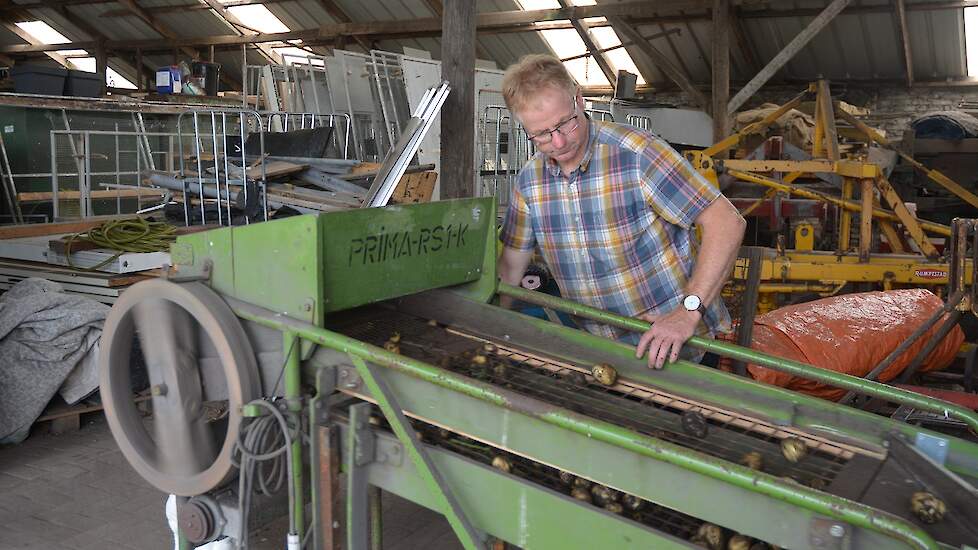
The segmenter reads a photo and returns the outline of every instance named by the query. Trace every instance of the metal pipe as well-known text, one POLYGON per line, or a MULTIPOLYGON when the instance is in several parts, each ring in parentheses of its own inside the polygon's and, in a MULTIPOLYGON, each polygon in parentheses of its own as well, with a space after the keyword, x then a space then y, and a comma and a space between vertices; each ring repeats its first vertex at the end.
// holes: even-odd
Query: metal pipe
POLYGON ((198 184, 201 218, 201 224, 206 226, 205 200, 203 186, 203 179, 204 175, 203 164, 203 150, 200 132, 198 112, 196 110, 193 114, 196 160, 199 180, 198 184))
MULTIPOLYGON (((50 134, 50 148, 51 170, 52 206, 52 215, 55 221, 59 221, 60 211, 59 188, 57 146, 57 135, 53 130, 50 134)), ((68 136, 69 140, 73 138, 68 136)))
MULTIPOLYGON (((955 417, 965 422, 973 430, 978 431, 978 414, 967 408, 898 388, 824 369, 796 361, 769 355, 736 345, 694 335, 685 343, 692 347, 719 355, 756 364, 760 366, 867 395, 880 398, 955 417)), ((546 294, 527 290, 500 282, 497 292, 521 300, 635 332, 645 332, 651 327, 649 323, 638 319, 624 317, 602 310, 546 294)))
MULTIPOLYGON (((219 162, 220 162, 220 152, 218 149, 218 144, 216 124, 216 113, 211 110, 211 133, 213 149, 213 157, 214 173, 217 180, 216 182, 219 199, 220 199, 220 188, 221 174, 219 162)), ((221 201, 218 200, 216 205, 217 209, 217 221, 218 225, 223 225, 223 217, 221 205, 221 201)), ((203 177, 203 172, 201 172, 199 177, 203 177)), ((206 220, 202 222, 206 225, 206 220)), ((226 171, 224 176, 227 177, 226 171)), ((228 225, 231 225, 229 221, 228 225)))
MULTIPOLYGON (((285 399, 287 407, 296 422, 296 426, 301 426, 302 396, 300 361, 301 350, 301 342, 297 333, 290 331, 283 331, 283 350, 288 350, 285 362, 284 380, 285 384, 285 399)), ((303 465, 302 454, 302 438, 297 436, 291 443, 292 447, 291 455, 287 458, 292 460, 292 478, 288 482, 293 484, 295 499, 291 504, 293 508, 292 513, 294 520, 292 531, 302 541, 305 532, 304 519, 304 497, 302 469, 303 465)))
MULTIPOLYGON (((787 184, 755 174, 731 169, 727 169, 726 173, 738 179, 766 186, 784 192, 803 197, 830 203, 852 212, 860 212, 862 208, 858 202, 844 200, 824 193, 809 190, 787 184)), ((923 220, 917 220, 921 228, 935 234, 946 236, 951 236, 951 229, 947 226, 923 220)), ((890 221, 901 222, 895 213, 878 208, 873 208, 873 217, 890 221)))
POLYGON ((237 316, 283 332, 292 332, 314 343, 352 355, 441 387, 532 417, 566 430, 742 488, 828 517, 902 541, 916 548, 938 550, 938 545, 925 531, 903 519, 851 500, 820 492, 807 487, 789 484, 777 477, 635 432, 619 426, 556 407, 540 407, 538 403, 513 392, 457 374, 332 331, 229 297, 224 297, 237 316))
POLYGON ((962 311, 954 309, 923 348, 918 353, 899 377, 899 382, 904 383, 908 381, 916 372, 919 369, 923 362, 944 339, 957 324, 961 317, 962 311))
MULTIPOLYGON (((899 357, 938 321, 947 313, 956 307, 960 302, 964 294, 964 290, 959 290, 949 297, 948 301, 920 326, 916 329, 896 348, 892 351, 875 367, 870 372, 863 377, 867 380, 876 380, 880 374, 884 371, 899 357)), ((853 402, 857 392, 849 391, 839 402, 840 404, 847 405, 853 402)))

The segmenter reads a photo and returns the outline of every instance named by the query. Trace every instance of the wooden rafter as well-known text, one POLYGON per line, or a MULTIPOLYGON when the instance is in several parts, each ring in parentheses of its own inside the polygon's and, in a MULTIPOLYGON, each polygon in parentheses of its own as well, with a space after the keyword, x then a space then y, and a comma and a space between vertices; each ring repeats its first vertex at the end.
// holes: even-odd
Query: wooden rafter
MULTIPOLYGON (((680 29, 674 28, 665 31, 653 34, 648 36, 644 36, 645 39, 650 41, 655 39, 664 37, 668 35, 681 33, 680 29)), ((613 51, 630 46, 635 43, 630 40, 626 40, 615 46, 599 49, 598 52, 603 53, 613 51)), ((567 57, 561 58, 559 59, 564 62, 591 56, 592 54, 589 52, 567 57)))
POLYGON ((727 110, 727 103, 729 98, 731 49, 730 48, 730 0, 715 0, 713 10, 712 86, 711 109, 713 120, 713 136, 714 142, 718 142, 729 134, 729 114, 727 110))
MULTIPOLYGON (((747 9, 739 10, 739 16, 745 19, 751 19, 773 17, 804 17, 817 15, 821 10, 817 8, 788 8, 786 9, 747 9)), ((29 3, 11 4, 9 8, 0 4, 0 11, 63 6, 108 4, 118 0, 36 0, 29 3)), ((978 0, 957 0, 940 2, 915 2, 907 5, 906 11, 935 11, 961 9, 968 7, 978 7, 978 0)), ((710 15, 702 12, 703 8, 700 2, 692 2, 687 8, 691 12, 684 16, 666 16, 661 18, 643 14, 636 15, 642 24, 660 21, 708 20, 710 15)), ((874 5, 850 6, 842 13, 846 15, 869 14, 885 14, 892 13, 892 9, 883 3, 874 5)), ((143 8, 150 13, 168 13, 202 9, 195 4, 194 3, 143 8)), ((271 4, 290 2, 296 0, 229 0, 225 5, 229 7, 242 5, 271 4)), ((121 10, 110 10, 102 13, 100 17, 117 17, 125 15, 121 10)), ((767 6, 777 6, 775 2, 767 2, 767 6)), ((652 4, 661 4, 661 2, 648 2, 652 4)), ((425 0, 426 3, 439 0, 425 0)), ((734 4, 743 3, 735 0, 734 4)), ((748 4, 758 4, 753 1, 748 4)))
POLYGON ((913 66, 913 61, 906 12, 905 0, 895 0, 895 12, 897 19, 905 66, 907 82, 907 87, 912 87, 914 79, 913 66))
POLYGON ((747 35, 743 22, 743 17, 733 13, 731 15, 731 28, 736 38, 739 47, 749 68, 755 73, 759 72, 762 68, 752 44, 747 35))
POLYGON ((833 0, 821 13, 812 20, 806 28, 797 35, 745 86, 729 101, 727 111, 733 114, 791 59, 803 48, 808 44, 813 37, 827 25, 849 4, 852 0, 833 0))
MULTIPOLYGON (((129 10, 135 16, 142 20, 155 31, 165 38, 173 41, 178 45, 180 38, 167 26, 156 19, 155 17, 140 6, 133 0, 115 0, 129 10)), ((194 49, 187 46, 178 46, 181 51, 193 58, 199 58, 199 53, 194 49)))
MULTIPOLYGON (((0 23, 11 32, 32 46, 38 44, 35 38, 15 24, 16 21, 29 21, 35 19, 28 11, 19 9, 9 9, 0 18, 0 23)), ((68 59, 52 50, 44 52, 46 56, 63 66, 68 68, 69 64, 68 59)), ((6 56, 3 62, 13 65, 13 60, 6 56)), ((9 7, 13 4, 9 0, 3 3, 3 7, 9 7)), ((57 49, 69 49, 62 45, 57 49)))
POLYGON ((698 89, 693 84, 671 60, 657 49, 637 31, 634 26, 619 17, 613 16, 608 19, 618 34, 634 42, 642 55, 632 57, 647 83, 652 82, 652 69, 653 65, 663 72, 685 92, 689 95, 690 99, 694 104, 705 107, 709 106, 709 99, 698 89))
MULTIPOLYGON (((603 74, 609 83, 614 87, 616 82, 616 75, 614 70, 593 40, 590 34, 590 30, 588 25, 585 21, 578 19, 570 19, 571 23, 587 49, 591 57, 598 65, 603 74)), ((567 0, 558 0, 559 4, 562 8, 568 8, 570 5, 567 0)))
MULTIPOLYGON (((342 23, 351 23, 352 20, 345 10, 338 5, 334 0, 318 0, 319 5, 334 19, 342 23)), ((361 36, 354 36, 353 38, 362 49, 366 52, 368 52, 372 49, 368 43, 361 36)))
MULTIPOLYGON (((246 25, 232 13, 218 0, 197 0, 202 4, 209 6, 214 14, 215 14, 234 32, 240 36, 245 36, 251 34, 258 34, 257 32, 252 33, 246 25)), ((281 56, 275 52, 269 44, 255 44, 255 46, 263 56, 270 62, 274 64, 282 64, 283 60, 281 56)))
MULTIPOLYGON (((691 81, 693 80, 692 72, 690 70, 671 36, 667 35, 665 38, 666 44, 673 55, 672 60, 673 58, 686 77, 691 81)), ((666 28, 663 22, 658 22, 657 25, 660 30, 665 32, 666 28)))
MULTIPOLYGON (((366 23, 340 23, 323 25, 319 28, 281 33, 241 36, 177 37, 153 18, 144 8, 140 8, 133 0, 113 0, 138 9, 132 13, 151 23, 166 40, 127 40, 107 41, 106 46, 113 50, 141 48, 145 51, 161 50, 183 46, 236 45, 295 40, 299 39, 312 43, 331 43, 342 37, 361 37, 374 39, 412 37, 435 37, 441 34, 441 18, 425 18, 401 21, 378 21, 366 23)), ((528 11, 520 10, 477 14, 477 32, 530 32, 553 28, 570 28, 569 24, 561 22, 571 18, 595 17, 625 13, 630 10, 640 15, 649 16, 679 5, 687 5, 690 1, 702 7, 708 5, 710 0, 665 0, 656 3, 657 9, 651 10, 647 2, 626 2, 614 4, 528 11)), ((9 53, 45 52, 46 45, 24 47, 0 47, 0 52, 9 53)), ((91 43, 72 43, 71 47, 93 47, 91 43)))

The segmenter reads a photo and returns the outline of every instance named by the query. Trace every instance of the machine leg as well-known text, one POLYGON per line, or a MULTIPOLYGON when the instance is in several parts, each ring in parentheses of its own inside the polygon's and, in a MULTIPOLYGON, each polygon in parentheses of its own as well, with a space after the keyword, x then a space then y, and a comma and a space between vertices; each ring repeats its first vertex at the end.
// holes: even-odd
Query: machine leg
MULTIPOLYGON (((420 445, 396 398, 377 367, 371 365, 358 356, 350 353, 349 357, 366 386, 377 400, 377 404, 404 446, 409 457, 416 467, 437 501, 440 509, 459 538, 461 544, 467 550, 485 548, 485 535, 474 528, 462 510, 454 495, 427 453, 420 445)), ((351 414, 351 432, 358 431, 357 424, 351 414)), ((372 446, 375 442, 369 438, 362 438, 372 446)), ((356 449, 354 455, 360 455, 360 449, 356 449)), ((374 449, 370 447, 370 458, 374 449)), ((361 421, 366 425, 366 418, 361 421)))
MULTIPOLYGON (((753 324, 756 314, 758 302, 761 271, 761 266, 763 259, 763 249, 759 247, 745 247, 748 261, 748 269, 745 281, 745 289, 742 297, 740 317, 737 333, 737 344, 749 348, 752 343, 753 324)), ((733 363, 735 373, 741 376, 747 376, 746 362, 738 360, 733 363)))
POLYGON ((316 534, 318 538, 318 550, 341 550, 342 544, 339 516, 341 505, 340 499, 339 476, 340 455, 338 442, 339 430, 334 426, 320 426, 318 430, 319 454, 318 504, 319 528, 316 534))
POLYGON ((366 549, 368 544, 369 515, 367 471, 363 467, 373 459, 372 441, 369 431, 369 416, 371 405, 366 402, 350 406, 350 428, 348 435, 347 449, 350 449, 345 458, 347 481, 347 507, 346 511, 347 535, 347 548, 354 550, 366 549))

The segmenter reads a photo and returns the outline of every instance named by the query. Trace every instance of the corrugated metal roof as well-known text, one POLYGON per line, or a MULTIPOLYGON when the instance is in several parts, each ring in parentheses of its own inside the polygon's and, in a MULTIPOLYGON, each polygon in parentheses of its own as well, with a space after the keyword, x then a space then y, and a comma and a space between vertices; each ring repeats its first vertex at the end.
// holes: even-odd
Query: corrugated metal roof
MULTIPOLYGON (((905 71, 896 17, 890 0, 854 0, 851 8, 857 12, 840 15, 781 70, 774 80, 804 80, 820 77, 838 80, 903 79, 905 71)), ((921 81, 966 78, 963 13, 962 9, 920 10, 913 7, 942 0, 908 0, 908 22, 915 77, 921 81)), ((740 23, 744 40, 737 40, 738 33, 732 33, 732 79, 746 82, 813 19, 813 15, 742 17, 740 23), (753 52, 758 62, 751 64, 745 51, 753 52)), ((674 29, 673 33, 652 40, 653 45, 674 61, 695 83, 708 84, 711 78, 712 23, 701 14, 694 21, 641 24, 638 30, 646 36, 674 29)), ((105 16, 121 9, 122 3, 108 3, 68 6, 70 19, 50 8, 29 8, 32 15, 45 21, 70 38, 78 40, 93 39, 73 22, 81 20, 100 30, 110 40, 160 39, 159 33, 137 16, 105 16)), ((354 21, 406 20, 436 16, 426 0, 335 0, 336 5, 354 21)), ((477 35, 478 57, 491 59, 503 68, 529 53, 551 51, 537 32, 477 35)), ((152 12, 154 17, 178 36, 195 37, 232 33, 226 23, 208 9, 152 12)), ((292 30, 308 29, 337 22, 317 0, 289 0, 265 5, 292 30)), ((377 44, 382 50, 401 51, 404 46, 431 51, 434 58, 440 57, 440 38, 385 40, 377 44)), ((793 0, 768 3, 780 10, 819 10, 829 3, 825 0, 793 0)), ((518 10, 515 0, 477 0, 478 12, 518 10)), ((217 58, 232 75, 240 70, 240 51, 218 51, 217 58)), ((189 5, 187 0, 139 0, 139 4, 147 9, 189 5)), ((0 29, 0 44, 18 44, 24 41, 5 29, 0 29)), ((750 4, 738 8, 745 15, 766 7, 750 4)), ((153 55, 151 62, 170 63, 173 56, 153 55)), ((654 84, 667 82, 666 76, 658 71, 650 79, 654 84)), ((251 53, 250 63, 261 63, 262 57, 251 53)), ((633 57, 640 55, 633 45, 627 49, 633 57)), ((602 0, 598 3, 613 3, 621 0, 602 0)))

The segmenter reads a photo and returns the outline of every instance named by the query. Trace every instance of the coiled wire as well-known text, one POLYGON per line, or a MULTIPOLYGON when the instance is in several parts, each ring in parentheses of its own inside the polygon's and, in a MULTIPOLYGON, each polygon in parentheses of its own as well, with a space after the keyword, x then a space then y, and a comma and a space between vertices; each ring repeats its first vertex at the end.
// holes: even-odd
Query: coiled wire
POLYGON ((270 415, 254 418, 240 429, 231 458, 232 463, 239 468, 239 487, 238 496, 241 515, 238 538, 238 549, 248 548, 248 518, 252 497, 255 491, 254 482, 257 475, 258 488, 257 492, 268 497, 280 490, 284 482, 288 488, 290 534, 297 533, 294 509, 296 498, 294 491, 292 450, 293 434, 300 432, 297 417, 295 427, 290 426, 285 416, 274 404, 260 398, 247 404, 260 407, 268 411, 270 415))
POLYGON ((74 267, 71 258, 71 247, 76 242, 89 242, 97 247, 118 251, 114 256, 88 269, 95 270, 112 262, 124 253, 141 253, 167 251, 172 243, 176 240, 177 227, 165 222, 154 222, 141 218, 111 220, 106 222, 85 232, 73 234, 68 238, 66 246, 66 254, 69 267, 74 267))

